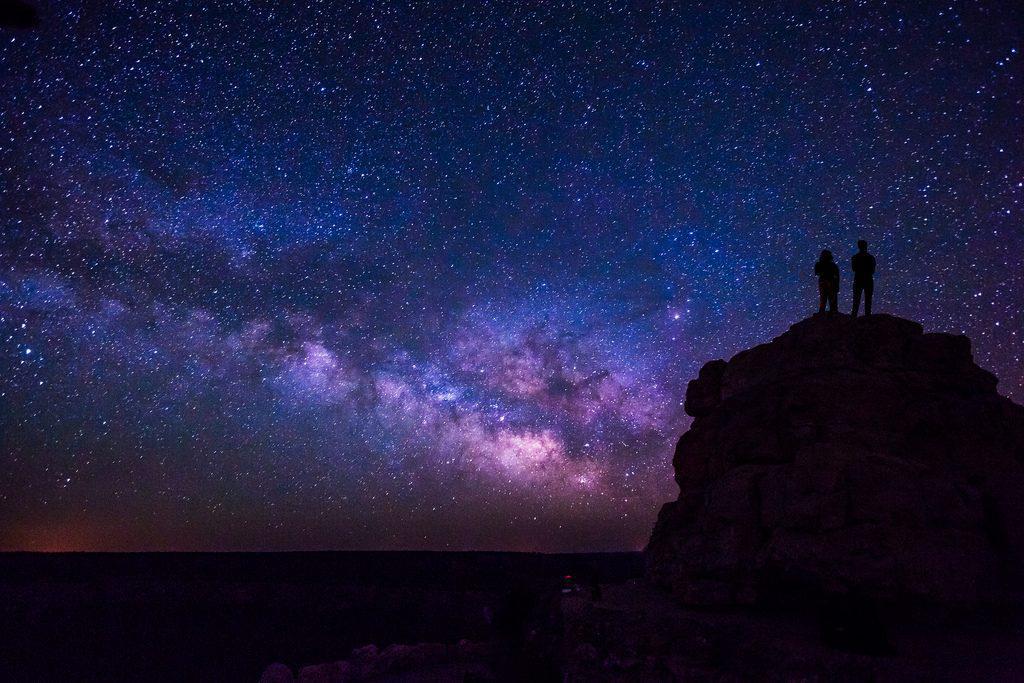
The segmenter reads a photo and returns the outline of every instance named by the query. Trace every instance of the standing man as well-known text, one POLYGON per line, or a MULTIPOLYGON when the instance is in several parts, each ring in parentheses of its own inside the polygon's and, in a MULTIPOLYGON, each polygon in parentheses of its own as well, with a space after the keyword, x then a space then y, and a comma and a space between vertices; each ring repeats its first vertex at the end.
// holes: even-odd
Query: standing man
POLYGON ((854 273, 854 287, 852 317, 856 317, 858 315, 862 291, 864 296, 865 310, 865 315, 871 315, 873 288, 873 277, 876 265, 875 259, 867 250, 867 243, 864 239, 857 241, 858 251, 852 258, 852 269, 854 273))
POLYGON ((818 277, 819 291, 819 313, 824 313, 827 304, 831 313, 837 313, 837 299, 840 276, 840 269, 834 261, 831 251, 823 250, 818 261, 814 264, 814 274, 818 277))

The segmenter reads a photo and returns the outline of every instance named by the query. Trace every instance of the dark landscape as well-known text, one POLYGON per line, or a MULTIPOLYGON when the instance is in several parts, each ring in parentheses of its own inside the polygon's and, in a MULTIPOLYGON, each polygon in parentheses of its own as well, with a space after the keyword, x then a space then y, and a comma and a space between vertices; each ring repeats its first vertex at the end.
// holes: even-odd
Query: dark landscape
POLYGON ((284 661, 297 670, 302 665, 337 660, 359 645, 432 642, 455 645, 461 638, 484 643, 504 635, 502 621, 511 609, 526 608, 519 620, 547 623, 568 574, 588 590, 591 582, 619 583, 641 575, 640 553, 596 555, 545 555, 512 553, 352 552, 307 553, 110 553, 0 554, 0 657, 4 680, 160 680, 257 681, 268 664, 284 661))

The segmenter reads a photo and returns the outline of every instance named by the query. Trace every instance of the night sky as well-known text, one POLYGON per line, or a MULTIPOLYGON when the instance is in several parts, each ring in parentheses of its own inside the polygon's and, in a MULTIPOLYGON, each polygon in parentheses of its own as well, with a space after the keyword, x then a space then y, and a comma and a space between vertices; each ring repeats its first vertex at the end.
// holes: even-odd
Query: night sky
POLYGON ((674 442, 689 424, 682 407, 686 384, 704 362, 768 340, 818 307, 812 266, 821 248, 832 248, 844 272, 839 306, 850 306, 849 257, 863 236, 878 260, 874 309, 918 320, 929 330, 967 333, 979 364, 999 375, 1002 394, 1024 401, 1024 29, 1017 3, 855 2, 792 3, 769 13, 749 11, 753 3, 347 3, 298 1, 281 3, 79 2, 41 2, 39 27, 0 32, 0 549, 488 549, 562 551, 641 548, 660 504, 676 496, 670 461, 674 442))

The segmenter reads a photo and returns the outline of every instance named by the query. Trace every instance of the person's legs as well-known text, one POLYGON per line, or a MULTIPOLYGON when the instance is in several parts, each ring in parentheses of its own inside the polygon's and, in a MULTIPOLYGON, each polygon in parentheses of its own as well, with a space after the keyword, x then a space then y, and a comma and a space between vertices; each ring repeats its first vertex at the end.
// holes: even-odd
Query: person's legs
POLYGON ((854 283, 853 292, 853 296, 852 317, 856 317, 858 315, 863 287, 859 283, 854 283))
POLYGON ((838 312, 837 300, 838 296, 838 287, 832 286, 830 289, 829 297, 830 309, 831 312, 834 313, 838 312))
POLYGON ((825 310, 828 293, 828 288, 826 284, 819 279, 819 313, 823 313, 825 310))
POLYGON ((873 280, 868 282, 864 284, 865 311, 865 315, 870 315, 871 313, 872 306, 873 284, 873 280))

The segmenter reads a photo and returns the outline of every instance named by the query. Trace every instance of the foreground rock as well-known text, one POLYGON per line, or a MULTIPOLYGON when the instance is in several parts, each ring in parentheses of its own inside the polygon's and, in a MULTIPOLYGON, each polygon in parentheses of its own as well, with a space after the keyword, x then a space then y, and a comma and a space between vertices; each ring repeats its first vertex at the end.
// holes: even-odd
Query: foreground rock
POLYGON ((596 602, 583 593, 563 598, 562 680, 574 683, 688 681, 832 681, 855 682, 1018 681, 1024 671, 1024 634, 1020 623, 957 623, 946 620, 906 620, 888 614, 874 624, 848 624, 854 629, 838 634, 828 629, 832 622, 816 611, 690 608, 666 599, 663 592, 641 584, 604 586, 603 599, 596 602))
POLYGON ((917 323, 886 315, 856 318, 822 315, 800 322, 771 342, 740 353, 729 361, 710 361, 687 389, 686 411, 696 419, 680 440, 673 460, 680 496, 663 507, 646 551, 647 577, 654 585, 667 588, 685 605, 729 605, 771 602, 826 595, 867 597, 880 604, 923 604, 973 608, 1017 599, 1024 556, 1024 409, 996 393, 996 378, 973 363, 967 337, 924 333, 917 323))
POLYGON ((435 681, 494 680, 491 648, 485 644, 462 641, 455 645, 437 643, 395 644, 379 649, 374 645, 363 646, 352 651, 348 659, 327 663, 303 666, 295 677, 288 666, 278 663, 269 665, 261 677, 260 683, 342 683, 362 681, 435 681))

